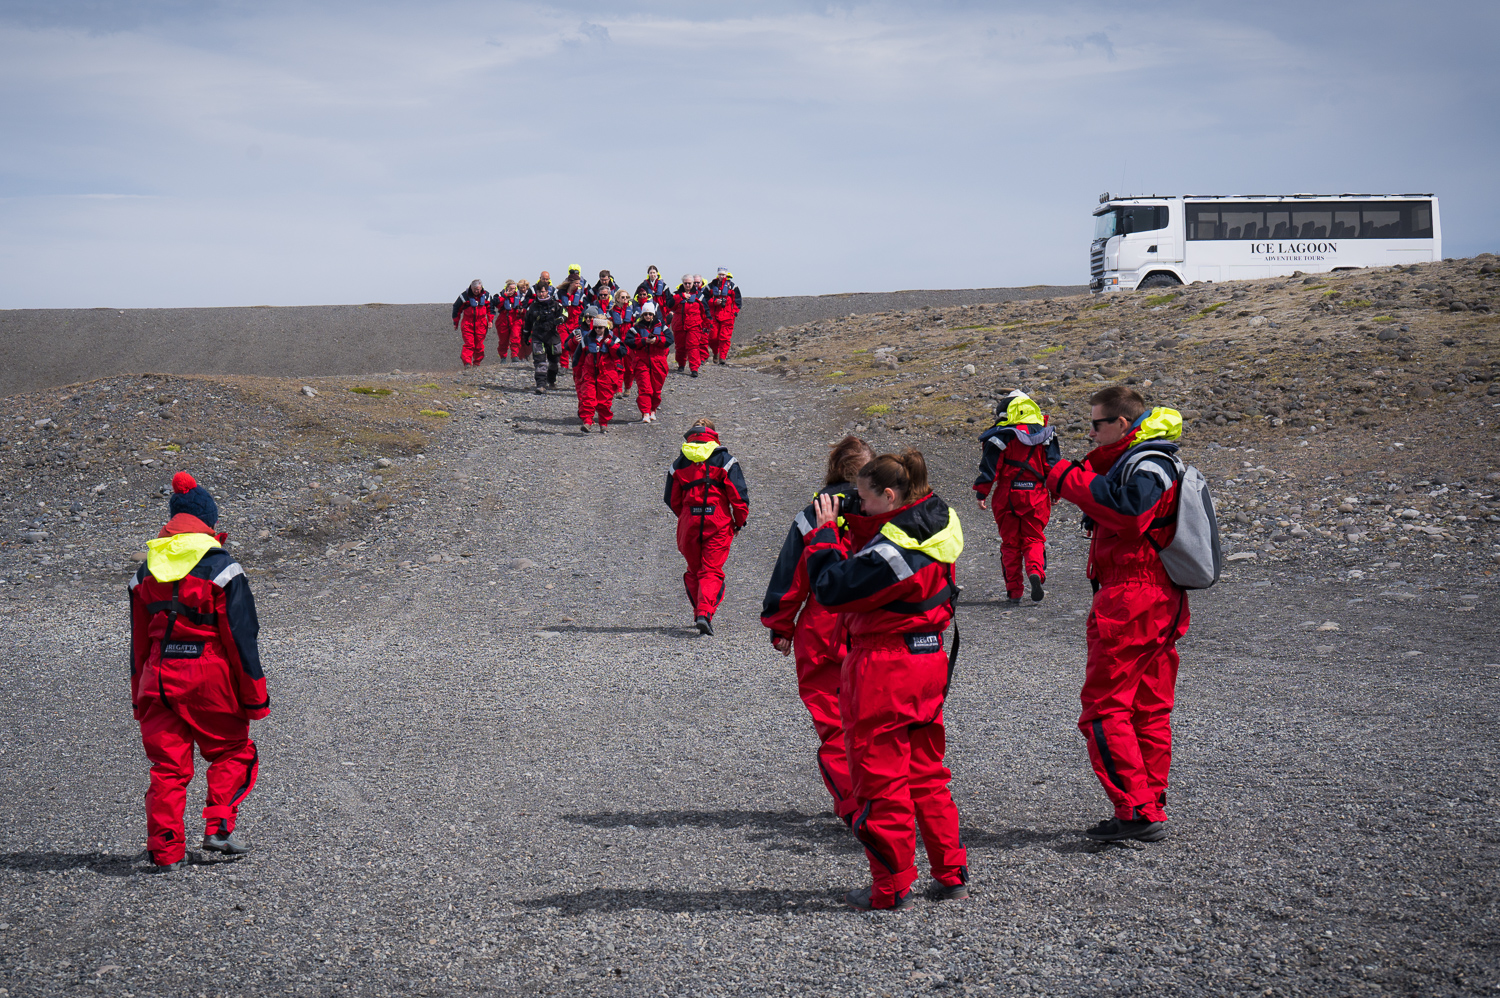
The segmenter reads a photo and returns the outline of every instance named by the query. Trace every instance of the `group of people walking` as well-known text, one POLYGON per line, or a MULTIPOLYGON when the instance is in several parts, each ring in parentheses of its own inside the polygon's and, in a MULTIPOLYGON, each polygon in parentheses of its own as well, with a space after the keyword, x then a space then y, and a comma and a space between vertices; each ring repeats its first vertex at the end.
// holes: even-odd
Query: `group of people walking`
POLYGON ((555 386, 560 369, 571 367, 582 432, 589 432, 596 424, 603 433, 614 419, 613 399, 635 386, 642 422, 655 423, 673 350, 678 371, 696 378, 704 363, 726 364, 737 316, 742 306, 741 293, 727 268, 719 268, 714 278, 706 283, 702 275, 684 274, 678 287, 670 289, 653 264, 633 293, 622 289, 607 269, 591 287, 583 278, 579 266, 572 265, 562 283, 553 286, 549 271, 542 271, 535 285, 524 279, 507 281, 501 292, 492 294, 476 278, 453 304, 452 321, 462 336, 461 360, 467 373, 484 362, 487 333, 493 324, 501 362, 519 362, 530 357, 538 395, 555 386))
MULTIPOLYGON (((940 902, 969 896, 969 870, 946 760, 944 706, 960 647, 957 563, 966 543, 957 511, 931 490, 925 457, 918 451, 879 455, 858 437, 848 436, 830 448, 822 488, 794 518, 768 582, 760 616, 776 652, 795 656, 798 689, 817 735, 816 768, 837 813, 866 851, 872 883, 843 895, 847 905, 864 911, 910 906, 917 877, 916 832, 920 830, 933 883, 927 895, 940 902)), ((1114 814, 1084 831, 1091 840, 1164 839, 1178 642, 1190 626, 1186 592, 1163 561, 1173 542, 1187 473, 1176 454, 1183 424, 1176 409, 1147 407, 1136 389, 1116 385, 1091 397, 1093 449, 1080 460, 1062 460, 1049 417, 1019 390, 1001 400, 994 425, 984 432, 976 497, 996 518, 1009 603, 1046 598, 1045 530, 1053 501, 1066 500, 1081 508, 1091 540, 1086 573, 1095 591, 1086 629, 1087 655, 1078 726, 1114 814)), ((258 622, 247 578, 215 531, 218 508, 205 489, 184 471, 174 478, 168 519, 131 584, 131 696, 152 774, 146 801, 149 856, 154 869, 175 869, 186 855, 184 809, 195 744, 208 762, 203 848, 234 856, 249 850, 235 832, 240 805, 255 785, 260 762, 248 721, 268 716, 270 704, 258 651, 258 622)), ((691 425, 667 476, 663 499, 677 518, 676 541, 687 564, 683 580, 698 632, 709 636, 725 590, 725 566, 733 540, 749 519, 749 492, 744 473, 708 418, 691 425)), ((573 369, 609 388, 610 354, 575 348, 573 369)), ((590 325, 578 341, 610 342, 590 325)))

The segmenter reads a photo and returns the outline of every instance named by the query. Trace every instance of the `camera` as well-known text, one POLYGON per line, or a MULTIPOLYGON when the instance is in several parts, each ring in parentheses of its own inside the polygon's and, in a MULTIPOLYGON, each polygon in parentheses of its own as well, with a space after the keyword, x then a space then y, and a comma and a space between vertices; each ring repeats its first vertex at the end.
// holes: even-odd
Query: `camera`
POLYGON ((840 515, 851 515, 855 516, 862 515, 861 499, 858 493, 836 495, 837 510, 840 515))

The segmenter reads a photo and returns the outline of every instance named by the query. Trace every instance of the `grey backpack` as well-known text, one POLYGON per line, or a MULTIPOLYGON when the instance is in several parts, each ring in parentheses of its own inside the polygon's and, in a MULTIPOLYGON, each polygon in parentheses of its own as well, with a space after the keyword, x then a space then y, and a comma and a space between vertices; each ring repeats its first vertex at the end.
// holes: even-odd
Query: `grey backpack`
MULTIPOLYGON (((1195 466, 1186 466, 1174 455, 1150 451, 1131 456, 1123 474, 1128 480, 1147 458, 1166 458, 1172 462, 1176 473, 1175 480, 1180 483, 1178 507, 1175 514, 1153 520, 1150 530, 1176 522, 1176 530, 1172 540, 1164 547, 1158 546, 1148 533, 1145 537, 1157 552, 1170 579, 1183 589, 1206 589, 1218 582, 1222 569, 1222 551, 1216 514, 1206 479, 1195 466)), ((1166 477, 1158 464, 1151 469, 1166 477)))

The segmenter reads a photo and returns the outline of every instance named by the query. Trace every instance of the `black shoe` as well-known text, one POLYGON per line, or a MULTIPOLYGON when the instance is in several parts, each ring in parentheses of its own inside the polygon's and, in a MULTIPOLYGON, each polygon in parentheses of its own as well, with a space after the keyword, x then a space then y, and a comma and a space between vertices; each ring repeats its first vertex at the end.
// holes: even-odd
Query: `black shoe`
POLYGON ((534 390, 535 395, 545 395, 545 389, 541 386, 537 386, 534 390))
POLYGON ((1154 822, 1146 820, 1123 820, 1111 817, 1086 830, 1084 834, 1092 840, 1104 842, 1130 840, 1149 842, 1159 841, 1167 837, 1167 825, 1165 821, 1154 822))
POLYGON ((950 885, 939 882, 934 882, 927 892, 928 899, 937 902, 966 899, 970 896, 969 888, 966 883, 962 883, 950 885))
POLYGON ((250 847, 239 840, 233 832, 224 833, 221 826, 220 832, 213 834, 206 835, 202 844, 203 849, 235 856, 244 855, 250 851, 250 847))
POLYGON ((1030 597, 1033 603, 1040 602, 1044 599, 1043 582, 1041 576, 1034 574, 1029 575, 1030 588, 1030 597))
POLYGON ((580 427, 580 432, 586 433, 590 432, 590 424, 586 423, 582 423, 580 427))
POLYGON ((695 369, 695 370, 690 371, 690 375, 693 379, 699 377, 699 371, 695 369))
POLYGON ((695 625, 700 634, 710 636, 714 633, 711 621, 709 617, 701 615, 695 618, 695 625))
POLYGON ((678 373, 682 373, 684 371, 686 364, 678 364, 677 369, 678 373))
POLYGON ((600 434, 604 434, 608 432, 607 424, 600 423, 598 431, 600 434))
POLYGON ((861 911, 884 910, 902 910, 910 907, 913 903, 912 893, 910 889, 896 896, 892 905, 889 909, 875 909, 871 903, 872 888, 868 887, 863 889, 847 892, 843 897, 844 903, 853 909, 861 911))
POLYGON ((157 863, 156 856, 148 851, 147 856, 149 864, 145 869, 145 873, 156 874, 166 874, 181 871, 186 865, 186 858, 184 857, 173 863, 157 863))
POLYGON ((1021 600, 1018 598, 1008 598, 1005 600, 1007 607, 1014 608, 1018 608, 1021 604, 1021 600))

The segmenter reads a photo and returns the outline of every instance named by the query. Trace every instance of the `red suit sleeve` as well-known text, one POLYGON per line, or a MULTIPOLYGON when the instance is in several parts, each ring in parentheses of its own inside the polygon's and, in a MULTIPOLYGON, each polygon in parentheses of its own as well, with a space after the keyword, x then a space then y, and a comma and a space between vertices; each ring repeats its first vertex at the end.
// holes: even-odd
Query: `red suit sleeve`
POLYGON ((1138 536, 1145 533, 1154 518, 1156 506, 1166 492, 1172 475, 1162 473, 1164 459, 1147 458, 1130 478, 1111 482, 1107 476, 1092 471, 1082 462, 1061 462, 1053 466, 1048 476, 1048 488, 1054 495, 1072 502, 1097 524, 1125 536, 1138 536))

